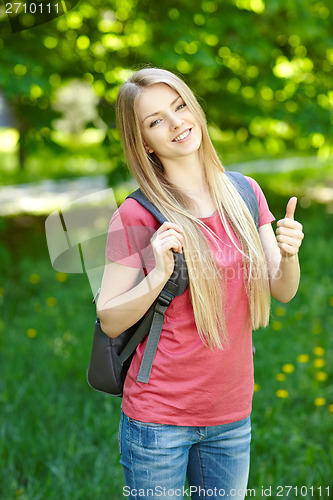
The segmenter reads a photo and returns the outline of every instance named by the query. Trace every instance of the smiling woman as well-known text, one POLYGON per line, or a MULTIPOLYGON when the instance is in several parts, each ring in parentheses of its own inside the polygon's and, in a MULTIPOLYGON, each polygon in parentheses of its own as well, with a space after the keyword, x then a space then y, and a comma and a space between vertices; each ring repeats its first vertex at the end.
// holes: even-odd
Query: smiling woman
MULTIPOLYGON (((186 164, 190 165, 190 162, 198 163, 199 160, 198 153, 202 138, 201 127, 187 106, 184 100, 176 91, 162 82, 142 91, 137 103, 137 110, 139 119, 141 123, 142 134, 146 150, 151 154, 154 152, 168 172, 178 166, 182 158, 186 157, 186 164), (161 103, 171 103, 159 111, 154 111, 161 108, 161 103), (151 113, 145 116, 147 112, 152 111, 151 113)), ((195 166, 191 168, 194 170, 195 166)))
MULTIPOLYGON (((224 491, 226 495, 243 500, 248 478, 251 431, 250 417, 253 392, 252 328, 268 325, 271 295, 286 302, 296 293, 299 277, 297 252, 303 237, 301 225, 293 219, 297 199, 290 200, 285 218, 278 222, 278 241, 270 227, 274 217, 259 186, 253 179, 247 178, 249 190, 253 189, 259 208, 259 232, 247 206, 227 175, 209 137, 205 115, 189 87, 173 73, 157 68, 146 68, 136 72, 120 89, 117 101, 117 120, 127 161, 143 192, 168 220, 160 226, 155 218, 135 200, 127 198, 113 216, 110 224, 106 252, 107 259, 97 309, 103 330, 111 337, 115 337, 138 321, 155 302, 174 270, 174 252, 184 252, 189 276, 189 287, 180 295, 174 297, 167 310, 148 384, 140 382, 137 377, 147 342, 146 338, 137 348, 127 374, 124 386, 119 436, 119 447, 126 483, 131 492, 159 487, 166 491, 164 498, 176 498, 175 490, 183 491, 186 475, 192 490, 192 500, 202 498, 199 487, 211 491, 224 491)), ((221 498, 216 492, 211 498, 221 498)), ((138 498, 132 492, 130 498, 138 498)))

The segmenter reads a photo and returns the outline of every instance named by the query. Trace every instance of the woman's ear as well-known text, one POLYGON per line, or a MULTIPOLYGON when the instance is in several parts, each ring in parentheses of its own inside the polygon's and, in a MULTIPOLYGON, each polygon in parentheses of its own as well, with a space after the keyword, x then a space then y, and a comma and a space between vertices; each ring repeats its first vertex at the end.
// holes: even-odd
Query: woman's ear
POLYGON ((144 146, 146 151, 148 154, 152 154, 154 151, 145 144, 144 146))

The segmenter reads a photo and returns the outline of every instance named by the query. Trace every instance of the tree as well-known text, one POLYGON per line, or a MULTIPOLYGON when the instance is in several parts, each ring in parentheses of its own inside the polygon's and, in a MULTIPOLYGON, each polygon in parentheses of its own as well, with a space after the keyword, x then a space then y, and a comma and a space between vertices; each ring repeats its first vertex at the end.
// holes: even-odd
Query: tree
POLYGON ((54 21, 14 34, 4 18, 0 26, 2 40, 0 86, 14 111, 24 148, 35 147, 40 142, 53 146, 50 137, 53 121, 57 116, 51 105, 57 88, 69 80, 77 78, 91 85, 100 100, 99 115, 110 128, 103 147, 111 148, 114 173, 119 176, 118 166, 122 157, 116 132, 113 106, 118 87, 134 70, 148 64, 169 69, 182 75, 200 98, 210 122, 210 132, 218 149, 231 153, 235 150, 256 155, 283 155, 288 148, 303 152, 316 151, 324 158, 332 153, 332 101, 333 32, 328 7, 316 0, 297 0, 291 4, 286 0, 272 0, 265 4, 263 0, 212 0, 153 3, 147 0, 96 0, 94 4, 81 0, 72 11, 54 21))

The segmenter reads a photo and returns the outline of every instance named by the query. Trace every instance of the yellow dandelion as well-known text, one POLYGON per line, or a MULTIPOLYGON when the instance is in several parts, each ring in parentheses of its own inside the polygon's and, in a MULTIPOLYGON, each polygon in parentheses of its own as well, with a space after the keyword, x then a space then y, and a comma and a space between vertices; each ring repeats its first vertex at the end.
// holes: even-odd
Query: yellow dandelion
POLYGON ((0 287, 0 297, 3 297, 4 295, 4 288, 2 287, 0 287))
POLYGON ((322 333, 322 328, 320 324, 316 324, 315 326, 314 324, 313 333, 317 335, 321 333, 322 333))
POLYGON ((303 317, 303 313, 300 311, 296 311, 295 315, 294 313, 294 318, 297 320, 301 320, 303 317))
POLYGON ((321 397, 319 397, 314 400, 314 404, 319 407, 320 406, 324 406, 326 403, 326 399, 321 397))
POLYGON ((37 332, 36 329, 32 328, 28 328, 27 331, 27 336, 30 338, 35 338, 37 336, 37 332))
POLYGON ((328 407, 328 411, 333 413, 333 404, 330 404, 328 407))
POLYGON ((39 283, 40 279, 40 276, 38 274, 34 273, 30 275, 29 279, 30 283, 35 284, 39 283))
POLYGON ((301 363, 305 363, 309 362, 309 355, 305 354, 302 354, 297 357, 297 361, 301 363))
POLYGON ((281 373, 280 373, 276 375, 276 380, 281 381, 281 382, 286 380, 286 375, 281 373))
POLYGON ((323 368, 325 365, 325 360, 321 358, 318 358, 314 360, 313 365, 316 368, 323 368))
POLYGON ((285 373, 293 373, 295 370, 295 368, 293 364, 284 364, 282 367, 282 371, 285 373))
POLYGON ((272 324, 272 329, 275 331, 277 331, 281 329, 282 327, 282 323, 279 321, 273 321, 272 324))
POLYGON ((316 379, 319 381, 326 381, 328 377, 328 374, 327 373, 323 371, 320 371, 316 373, 316 379))
POLYGON ((254 392, 258 392, 261 388, 259 384, 255 383, 254 384, 254 392))
POLYGON ((276 307, 275 311, 276 315, 281 317, 286 315, 286 311, 285 307, 281 306, 277 307, 276 307))
POLYGON ((317 356, 323 356, 325 354, 325 350, 321 347, 316 347, 313 349, 313 353, 317 356))
POLYGON ((281 389, 280 389, 276 391, 276 396, 279 398, 285 399, 288 398, 289 394, 287 390, 281 389))
POLYGON ((54 307, 57 303, 57 299, 54 297, 48 297, 46 300, 47 305, 50 307, 54 307))
POLYGON ((67 273, 59 272, 56 274, 56 278, 59 282, 63 282, 67 281, 68 277, 67 273))
POLYGON ((333 296, 332 296, 329 298, 329 302, 332 307, 333 305, 333 296))

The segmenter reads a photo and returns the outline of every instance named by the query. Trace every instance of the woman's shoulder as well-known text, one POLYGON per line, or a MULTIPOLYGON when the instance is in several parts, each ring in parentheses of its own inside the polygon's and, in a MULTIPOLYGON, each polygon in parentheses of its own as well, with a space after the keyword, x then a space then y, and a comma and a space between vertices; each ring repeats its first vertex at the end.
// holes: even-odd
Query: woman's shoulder
POLYGON ((264 224, 273 222, 275 219, 274 215, 270 212, 268 204, 265 196, 258 182, 251 177, 245 176, 251 185, 254 191, 258 201, 260 217, 259 224, 260 226, 264 224))
POLYGON ((140 225, 154 227, 158 228, 160 224, 158 222, 154 216, 136 200, 132 198, 126 198, 124 201, 118 208, 113 215, 112 220, 117 219, 121 219, 123 225, 130 226, 138 226, 140 225))
POLYGON ((260 187, 257 181, 251 177, 247 175, 244 175, 244 176, 248 181, 251 185, 253 189, 257 189, 259 188, 260 190, 260 187))
POLYGON ((246 175, 244 177, 247 179, 255 193, 258 200, 259 202, 261 198, 264 197, 264 194, 260 186, 256 180, 246 175))

